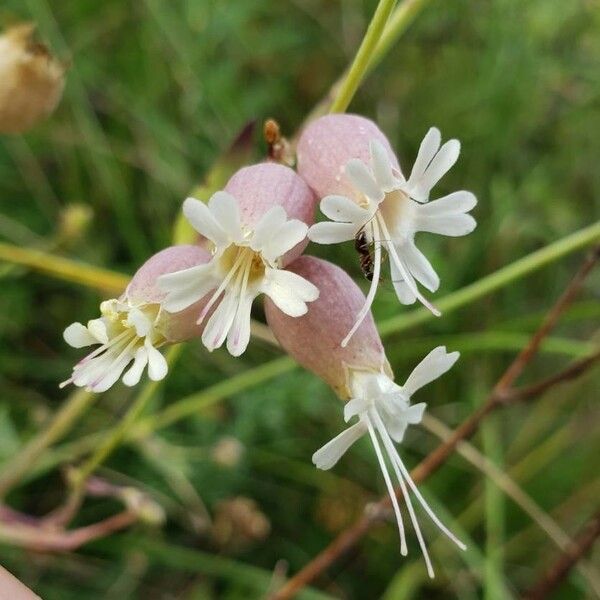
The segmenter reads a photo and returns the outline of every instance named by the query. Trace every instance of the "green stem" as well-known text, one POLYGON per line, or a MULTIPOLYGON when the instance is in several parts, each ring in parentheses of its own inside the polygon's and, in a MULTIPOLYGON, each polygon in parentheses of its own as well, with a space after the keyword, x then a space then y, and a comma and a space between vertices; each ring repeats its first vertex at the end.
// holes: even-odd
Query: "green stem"
POLYGON ((95 397, 92 393, 82 390, 75 390, 69 397, 44 430, 29 441, 17 455, 14 460, 4 467, 0 479, 0 499, 27 473, 33 463, 43 454, 46 449, 65 434, 70 428, 73 423, 91 404, 95 397))
POLYGON ((154 430, 165 427, 190 415, 203 410, 226 397, 237 393, 271 379, 281 374, 291 371, 297 365, 290 357, 282 357, 249 370, 200 392, 189 396, 171 405, 159 413, 146 418, 131 431, 131 438, 143 437, 154 430))
POLYGON ((330 108, 330 112, 344 112, 347 108, 355 94, 368 69, 373 56, 395 4, 395 0, 380 0, 361 44, 354 60, 330 108))
MULTIPOLYGON (((435 304, 442 312, 447 313, 469 304, 513 282, 538 269, 582 248, 600 241, 600 222, 596 222, 540 249, 455 292, 448 294, 435 304)), ((379 324, 380 333, 384 336, 401 331, 428 321, 434 317, 430 311, 424 307, 386 320, 379 324)))
MULTIPOLYGON (((81 489, 87 480, 97 468, 101 464, 107 459, 126 437, 132 426, 147 406, 163 381, 148 381, 144 386, 117 426, 111 430, 103 441, 94 452, 77 471, 74 482, 74 489, 81 489)), ((167 361, 171 366, 180 355, 183 345, 179 344, 171 347, 167 353, 167 361)))
POLYGON ((42 250, 23 248, 0 242, 0 261, 6 261, 11 263, 25 266, 61 279, 83 285, 90 288, 106 292, 120 293, 125 289, 130 279, 127 275, 92 266, 81 262, 54 255, 42 250))
MULTIPOLYGON (((365 70, 362 74, 361 80, 377 66, 410 25, 419 13, 430 0, 404 0, 392 13, 375 48, 372 53, 365 70)), ((351 67, 348 68, 331 87, 328 93, 313 109, 307 116, 303 122, 307 123, 325 114, 331 110, 331 105, 345 81, 351 67)))
MULTIPOLYGON (((485 516, 486 538, 485 542, 487 559, 485 563, 484 586, 484 600, 499 600, 506 597, 502 591, 503 575, 503 554, 505 519, 505 507, 504 496, 497 482, 490 477, 485 477, 484 482, 485 516)), ((497 414, 490 415, 482 424, 481 430, 485 456, 498 470, 502 470, 503 455, 502 450, 501 427, 502 421, 497 414)))
POLYGON ((381 36, 368 64, 367 71, 370 71, 380 63, 396 42, 404 33, 424 7, 430 0, 404 0, 396 9, 392 14, 381 36))

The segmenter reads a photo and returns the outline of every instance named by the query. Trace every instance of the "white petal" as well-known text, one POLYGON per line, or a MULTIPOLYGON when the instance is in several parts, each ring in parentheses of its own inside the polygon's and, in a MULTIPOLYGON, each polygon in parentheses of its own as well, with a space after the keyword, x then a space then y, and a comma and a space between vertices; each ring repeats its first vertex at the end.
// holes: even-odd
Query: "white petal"
POLYGON ((470 214, 458 213, 446 214, 434 216, 418 215, 416 220, 415 227, 417 231, 434 233, 453 237, 457 237, 469 234, 476 228, 476 221, 470 214))
POLYGON ((167 292, 177 290, 200 281, 214 272, 215 268, 214 259, 211 262, 161 275, 157 278, 157 282, 160 289, 167 292))
POLYGON ((287 220, 287 214, 284 208, 280 205, 276 205, 264 213, 256 225, 253 234, 250 245, 252 249, 260 251, 274 233, 285 224, 287 220))
POLYGON ((221 346, 225 340, 230 329, 236 314, 238 299, 236 295, 229 293, 224 296, 211 316, 206 324, 202 337, 202 341, 206 348, 211 351, 221 346))
POLYGON ((251 294, 248 294, 240 300, 232 325, 227 336, 227 348, 232 356, 240 356, 246 349, 250 340, 251 328, 251 308, 254 298, 251 294))
POLYGON ((130 309, 127 318, 127 322, 135 328, 138 337, 145 337, 149 333, 152 328, 152 321, 139 309, 134 307, 130 309))
POLYGON ((419 149, 414 165, 407 183, 407 187, 411 188, 417 185, 421 179, 426 169, 439 149, 441 141, 441 134, 438 128, 432 127, 428 131, 421 143, 419 149))
POLYGON ((161 352, 152 346, 148 339, 146 339, 145 344, 148 360, 148 374, 151 380, 156 381, 162 380, 166 375, 168 371, 168 364, 161 352))
POLYGON ((211 291, 217 287, 218 283, 214 275, 214 266, 211 262, 209 265, 202 265, 188 269, 187 271, 194 271, 188 276, 183 276, 184 271, 180 271, 176 273, 164 275, 158 278, 159 286, 168 293, 161 303, 164 309, 173 313, 181 311, 195 303, 211 291), (171 275, 181 275, 178 277, 171 277, 171 275))
POLYGON ((136 352, 133 364, 123 376, 122 380, 125 385, 131 387, 135 386, 139 381, 148 361, 148 355, 145 347, 141 347, 136 352))
MULTIPOLYGON (((345 422, 349 422, 353 417, 358 416, 362 413, 367 411, 373 405, 373 399, 376 395, 369 395, 368 391, 366 388, 364 395, 359 397, 348 400, 344 406, 344 418, 345 422)), ((380 391, 377 390, 376 394, 380 391)))
POLYGON ((126 352, 117 360, 111 360, 110 353, 106 358, 99 366, 100 375, 93 380, 88 379, 88 384, 92 391, 96 393, 101 393, 106 391, 116 383, 127 366, 133 357, 132 352, 126 352))
POLYGON ((386 428, 389 435, 396 443, 402 443, 406 431, 408 427, 408 423, 406 419, 397 418, 390 421, 386 421, 386 428))
POLYGON ((210 199, 208 203, 208 207, 214 218, 220 227, 227 235, 230 241, 240 241, 243 237, 243 233, 241 228, 239 206, 238 202, 232 195, 222 191, 217 191, 210 199))
POLYGON ((185 217, 196 231, 215 243, 215 245, 219 247, 228 243, 227 234, 221 227, 207 206, 202 202, 193 198, 187 198, 183 204, 183 213, 185 217))
POLYGON ((275 264, 278 259, 305 239, 308 231, 308 226, 300 220, 290 220, 278 229, 272 232, 269 240, 263 245, 262 252, 265 259, 271 264, 275 264))
POLYGON ((409 407, 405 412, 405 417, 408 424, 414 425, 418 424, 422 421, 423 415, 427 405, 426 403, 419 403, 409 407))
POLYGON ((361 421, 343 431, 313 454, 312 461, 318 469, 328 470, 333 467, 351 446, 355 442, 367 432, 367 426, 361 421))
POLYGON ((320 205, 321 212, 332 221, 340 222, 361 224, 362 225, 368 221, 370 217, 370 213, 350 199, 344 196, 338 195, 330 195, 322 199, 320 205))
POLYGON ((315 243, 324 244, 333 244, 353 240, 361 226, 353 223, 339 223, 328 221, 315 224, 308 230, 308 238, 315 243))
POLYGON ((392 170, 392 166, 387 152, 383 145, 378 140, 372 140, 370 144, 371 156, 371 166, 378 186, 384 190, 389 191, 395 186, 396 182, 392 170))
POLYGON ((420 206, 418 212, 420 215, 433 216, 439 216, 460 213, 466 213, 473 209, 477 203, 475 195, 465 190, 452 193, 439 199, 420 206))
POLYGON ((416 247, 412 241, 410 241, 398 248, 398 254, 402 256, 408 269, 413 276, 430 291, 434 292, 438 289, 440 281, 437 274, 428 260, 416 247))
POLYGON ((63 337, 67 344, 68 344, 74 348, 80 348, 90 346, 98 343, 98 341, 88 330, 84 325, 78 322, 75 322, 68 326, 63 333, 63 337))
POLYGON ((367 167, 361 160, 356 159, 352 159, 345 165, 345 173, 358 190, 374 201, 378 202, 383 199, 384 193, 380 188, 367 167))
POLYGON ((410 196, 417 200, 423 202, 428 200, 430 191, 455 163, 460 153, 460 142, 454 139, 448 141, 442 146, 425 171, 420 179, 414 182, 412 186, 409 184, 410 196))
POLYGON ((262 292, 269 296, 276 306, 286 314, 293 317, 298 317, 304 315, 308 310, 306 303, 316 300, 319 295, 319 289, 307 280, 293 272, 277 269, 267 269, 260 290, 262 292))
POLYGON ((414 304, 416 301, 416 297, 411 288, 404 280, 394 261, 390 261, 392 282, 395 291, 398 298, 401 303, 407 305, 414 304))
POLYGON ((107 344, 109 341, 109 337, 107 329, 107 324, 103 318, 99 318, 92 320, 88 321, 87 327, 89 331, 96 339, 99 343, 103 344, 107 344))
POLYGON ((447 353, 445 346, 439 346, 430 352, 417 366, 412 372, 402 387, 404 391, 409 397, 422 387, 439 377, 450 369, 458 359, 460 355, 458 352, 447 353))

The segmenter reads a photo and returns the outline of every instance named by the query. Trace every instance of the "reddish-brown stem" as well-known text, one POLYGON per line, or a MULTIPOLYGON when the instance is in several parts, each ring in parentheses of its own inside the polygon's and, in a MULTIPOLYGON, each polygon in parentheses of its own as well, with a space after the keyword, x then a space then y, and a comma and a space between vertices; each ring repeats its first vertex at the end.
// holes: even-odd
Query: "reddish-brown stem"
POLYGON ((572 380, 578 377, 594 365, 600 358, 600 350, 571 364, 569 367, 550 377, 534 384, 513 390, 502 399, 503 402, 507 400, 511 402, 517 401, 521 401, 538 396, 558 384, 572 380))
POLYGON ((138 518, 137 514, 131 511, 124 511, 118 514, 88 526, 82 527, 69 531, 58 529, 43 528, 38 525, 24 524, 0 524, 0 539, 8 542, 13 545, 24 547, 31 550, 50 552, 60 552, 71 551, 90 541, 107 536, 116 531, 122 530, 135 522, 138 518))
POLYGON ((532 586, 522 597, 526 600, 542 600, 550 597, 550 595, 560 584, 567 576, 569 572, 573 567, 593 546, 595 542, 600 536, 600 510, 590 521, 574 540, 573 543, 544 574, 537 583, 532 586))
MULTIPOLYGON (((512 390, 512 386, 536 353, 545 337, 554 327, 562 314, 578 294, 586 278, 600 257, 600 247, 596 247, 588 256, 561 296, 547 314, 544 320, 527 345, 512 362, 500 378, 484 403, 455 430, 451 437, 430 453, 411 473, 414 483, 420 483, 437 470, 450 456, 459 442, 472 436, 488 414, 501 405, 536 396, 558 382, 577 376, 591 365, 599 357, 595 354, 572 366, 553 378, 551 385, 548 380, 521 390, 512 390)), ((345 530, 274 594, 270 595, 270 600, 285 600, 291 598, 322 573, 343 554, 356 545, 375 523, 381 520, 383 515, 387 514, 391 501, 387 496, 377 502, 373 510, 361 517, 356 523, 345 530)), ((396 489, 396 495, 401 501, 402 497, 401 489, 396 489)))

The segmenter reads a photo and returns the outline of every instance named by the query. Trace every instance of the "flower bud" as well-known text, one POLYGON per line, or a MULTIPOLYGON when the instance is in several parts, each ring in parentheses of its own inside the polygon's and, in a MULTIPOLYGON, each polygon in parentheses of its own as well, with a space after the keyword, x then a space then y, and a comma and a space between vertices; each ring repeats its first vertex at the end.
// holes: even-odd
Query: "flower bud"
POLYGON ((30 129, 39 121, 53 112, 60 100, 64 86, 65 66, 51 56, 48 50, 44 45, 34 42, 32 38, 35 24, 23 24, 13 27, 0 36, 0 133, 21 133, 30 129))
POLYGON ((310 304, 308 312, 301 317, 291 318, 279 309, 269 298, 265 299, 265 311, 268 323, 281 345, 296 361, 328 383, 342 399, 350 398, 349 378, 351 370, 365 370, 385 373, 393 377, 372 315, 368 314, 347 346, 341 347, 340 342, 354 321, 355 314, 364 303, 364 295, 358 286, 344 270, 324 260, 309 256, 302 256, 291 264, 287 269, 315 285, 320 291, 319 298, 310 304))
POLYGON ((173 315, 162 308, 165 293, 156 285, 157 277, 174 270, 202 266, 210 260, 210 254, 199 246, 185 245, 168 248, 152 256, 134 275, 124 294, 118 299, 103 301, 100 306, 101 316, 88 322, 86 326, 77 322, 66 328, 63 335, 66 342, 76 348, 98 345, 97 349, 83 359, 74 367, 72 375, 61 387, 71 383, 95 392, 105 392, 119 379, 129 364, 134 362, 123 376, 123 384, 132 386, 138 383, 147 365, 150 379, 159 380, 167 376, 168 366, 165 359, 158 349, 165 345, 183 341, 202 334, 203 326, 196 323, 196 315, 207 300, 201 298, 187 310, 173 315))

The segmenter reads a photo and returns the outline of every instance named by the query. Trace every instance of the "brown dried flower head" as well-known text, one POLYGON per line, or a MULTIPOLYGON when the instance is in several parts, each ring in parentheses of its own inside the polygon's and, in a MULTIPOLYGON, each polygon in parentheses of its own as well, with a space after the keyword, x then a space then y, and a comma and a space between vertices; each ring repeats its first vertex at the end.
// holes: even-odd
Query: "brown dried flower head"
POLYGON ((65 65, 51 56, 47 48, 33 39, 35 25, 28 23, 14 26, 0 36, 0 134, 12 134, 25 132, 54 111, 61 98, 64 86, 65 65))

